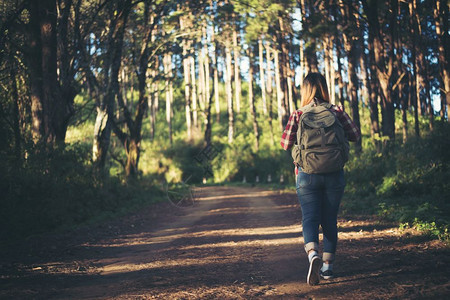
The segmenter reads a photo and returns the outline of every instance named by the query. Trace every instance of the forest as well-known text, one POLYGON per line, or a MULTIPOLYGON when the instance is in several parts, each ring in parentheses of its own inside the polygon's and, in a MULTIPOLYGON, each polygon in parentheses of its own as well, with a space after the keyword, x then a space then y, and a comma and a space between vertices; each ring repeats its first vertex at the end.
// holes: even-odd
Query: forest
POLYGON ((207 0, 189 1, 167 0, 0 0, 0 139, 1 239, 11 239, 110 217, 165 199, 164 186, 176 187, 180 184, 260 184, 282 189, 295 189, 292 159, 280 146, 280 138, 289 115, 299 107, 301 81, 310 72, 320 72, 327 78, 332 104, 342 105, 362 131, 362 139, 351 147, 351 159, 346 166, 347 186, 342 208, 345 214, 375 214, 398 222, 400 226, 420 228, 439 238, 449 239, 450 210, 449 159, 450 136, 449 2, 440 0, 207 0))

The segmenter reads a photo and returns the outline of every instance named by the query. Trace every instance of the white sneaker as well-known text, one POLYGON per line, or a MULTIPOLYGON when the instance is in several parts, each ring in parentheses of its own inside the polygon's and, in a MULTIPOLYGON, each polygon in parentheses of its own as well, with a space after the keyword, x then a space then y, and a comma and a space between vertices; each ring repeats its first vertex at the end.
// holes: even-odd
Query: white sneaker
POLYGON ((308 273, 307 279, 307 283, 310 285, 317 285, 320 281, 320 277, 319 272, 322 265, 322 261, 320 257, 318 256, 314 256, 311 260, 308 273))

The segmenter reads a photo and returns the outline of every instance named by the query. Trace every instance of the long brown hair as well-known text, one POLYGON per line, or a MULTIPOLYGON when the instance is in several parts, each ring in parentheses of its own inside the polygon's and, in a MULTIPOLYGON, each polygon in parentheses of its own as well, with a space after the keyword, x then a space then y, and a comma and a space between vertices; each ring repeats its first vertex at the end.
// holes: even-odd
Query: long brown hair
POLYGON ((303 84, 301 88, 301 103, 300 107, 307 105, 316 98, 320 101, 328 102, 329 104, 330 100, 326 80, 322 74, 318 73, 309 73, 305 78, 303 84))

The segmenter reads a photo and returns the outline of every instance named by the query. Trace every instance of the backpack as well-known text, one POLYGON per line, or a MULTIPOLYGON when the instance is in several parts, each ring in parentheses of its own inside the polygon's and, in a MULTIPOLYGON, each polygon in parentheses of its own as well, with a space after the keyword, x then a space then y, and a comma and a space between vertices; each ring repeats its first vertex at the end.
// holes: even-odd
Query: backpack
POLYGON ((310 174, 317 173, 329 173, 342 169, 348 160, 349 150, 349 143, 347 139, 342 125, 335 115, 330 109, 333 105, 325 102, 318 104, 312 102, 303 108, 299 123, 297 134, 297 142, 292 151, 292 155, 294 162, 300 166, 303 172, 310 174))

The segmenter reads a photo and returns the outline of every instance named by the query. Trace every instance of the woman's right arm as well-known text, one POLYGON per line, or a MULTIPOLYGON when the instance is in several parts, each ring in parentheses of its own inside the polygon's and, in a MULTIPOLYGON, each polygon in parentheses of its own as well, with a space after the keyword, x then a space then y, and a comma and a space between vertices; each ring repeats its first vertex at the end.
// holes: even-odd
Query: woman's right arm
POLYGON ((283 149, 288 150, 295 144, 297 136, 298 124, 299 118, 302 112, 298 110, 293 112, 290 116, 283 133, 281 138, 281 142, 280 143, 283 149))

